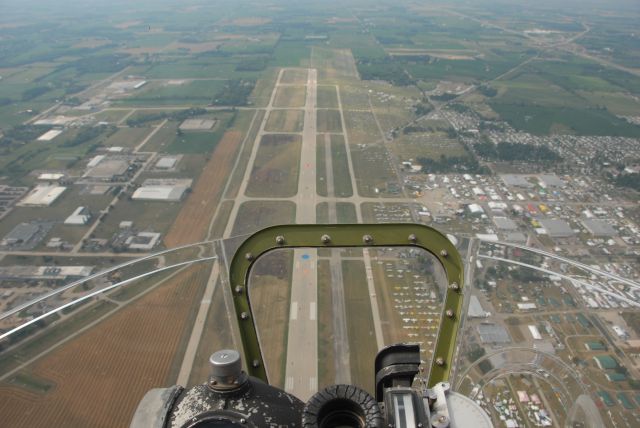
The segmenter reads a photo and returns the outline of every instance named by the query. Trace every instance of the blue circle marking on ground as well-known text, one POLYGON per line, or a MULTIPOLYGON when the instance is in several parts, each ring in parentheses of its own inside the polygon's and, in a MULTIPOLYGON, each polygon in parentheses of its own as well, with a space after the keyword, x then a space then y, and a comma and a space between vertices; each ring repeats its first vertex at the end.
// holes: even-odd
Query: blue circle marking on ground
POLYGON ((306 254, 304 254, 301 256, 303 260, 308 260, 310 257, 310 255, 306 254))

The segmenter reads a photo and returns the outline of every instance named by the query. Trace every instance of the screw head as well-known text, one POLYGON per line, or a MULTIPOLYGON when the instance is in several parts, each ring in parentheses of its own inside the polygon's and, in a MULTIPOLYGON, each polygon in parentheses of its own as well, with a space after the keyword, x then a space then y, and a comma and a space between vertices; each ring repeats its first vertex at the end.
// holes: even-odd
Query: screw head
POLYGON ((417 242, 417 236, 415 234, 411 234, 408 236, 408 240, 413 243, 417 242))
POLYGON ((329 235, 325 234, 321 236, 321 241, 323 244, 327 244, 331 242, 331 237, 329 235))
POLYGON ((244 291, 244 287, 241 285, 237 285, 235 288, 235 292, 238 294, 242 294, 244 291))
POLYGON ((245 259, 249 261, 253 261, 254 257, 252 253, 251 254, 250 252, 245 254, 245 259))
POLYGON ((254 359, 252 362, 252 367, 256 368, 260 367, 260 363, 258 359, 254 359))
POLYGON ((280 235, 275 238, 275 240, 277 245, 283 245, 285 243, 285 239, 284 236, 280 235))
POLYGON ((445 365, 445 360, 441 357, 437 357, 435 361, 436 365, 441 366, 441 367, 445 365))
POLYGON ((453 310, 449 309, 447 310, 446 311, 446 316, 449 318, 454 318, 455 314, 453 310))
POLYGON ((440 252, 440 255, 443 257, 447 257, 448 255, 448 253, 446 249, 442 249, 440 252))
POLYGON ((449 285, 449 288, 455 291, 459 291, 460 289, 460 287, 458 283, 454 282, 453 283, 449 285))
POLYGON ((242 320, 247 320, 249 317, 248 313, 246 312, 242 312, 240 316, 242 320))
POLYGON ((373 238, 372 236, 367 234, 363 236, 363 241, 364 243, 369 244, 373 242, 373 238))

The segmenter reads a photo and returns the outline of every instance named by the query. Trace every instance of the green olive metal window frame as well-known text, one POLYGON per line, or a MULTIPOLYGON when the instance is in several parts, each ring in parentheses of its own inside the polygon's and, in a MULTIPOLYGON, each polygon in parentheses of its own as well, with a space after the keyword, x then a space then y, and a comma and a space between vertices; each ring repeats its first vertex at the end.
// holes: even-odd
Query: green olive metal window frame
POLYGON ((428 387, 449 379, 456 343, 457 332, 460 325, 463 300, 462 292, 463 282, 463 266, 461 256, 447 236, 435 229, 425 225, 408 223, 389 223, 381 224, 303 225, 284 225, 268 227, 251 235, 239 246, 232 259, 229 269, 229 281, 244 354, 245 364, 249 374, 268 382, 267 374, 249 298, 248 283, 252 267, 259 258, 268 252, 279 249, 314 248, 340 248, 413 247, 420 248, 432 254, 440 263, 444 269, 448 282, 440 326, 429 373, 428 387))

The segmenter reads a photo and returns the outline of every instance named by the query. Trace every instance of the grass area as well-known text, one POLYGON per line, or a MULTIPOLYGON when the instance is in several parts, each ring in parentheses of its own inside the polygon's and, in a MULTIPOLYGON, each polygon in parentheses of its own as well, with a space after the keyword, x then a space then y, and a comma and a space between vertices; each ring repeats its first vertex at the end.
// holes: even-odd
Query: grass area
POLYGON ((239 155, 240 159, 239 159, 237 167, 233 172, 226 195, 227 198, 231 198, 236 197, 245 173, 256 138, 260 128, 260 125, 264 117, 264 111, 260 110, 255 113, 255 119, 251 128, 247 131, 248 133, 246 137, 246 143, 242 151, 239 155))
POLYGON ((248 187, 245 195, 253 197, 291 197, 297 193, 301 144, 301 137, 297 135, 288 135, 268 134, 263 136, 257 153, 248 187))
POLYGON ((331 149, 333 173, 334 191, 334 195, 337 197, 351 197, 353 194, 353 190, 352 186, 344 137, 340 135, 331 135, 331 149))
POLYGON ((225 200, 219 205, 218 212, 211 229, 211 233, 209 236, 210 239, 215 239, 222 238, 232 210, 235 201, 225 200))
POLYGON ((333 49, 317 46, 312 47, 311 66, 318 69, 318 78, 320 82, 339 81, 346 79, 358 79, 358 73, 354 58, 350 49, 333 49))
POLYGON ((334 343, 333 320, 333 308, 331 286, 331 277, 329 261, 320 259, 317 266, 318 314, 318 388, 320 389, 335 383, 335 358, 334 343))
POLYGON ((336 211, 338 223, 343 224, 353 224, 357 223, 357 215, 354 203, 346 202, 336 202, 336 211))
POLYGON ((294 203, 287 201, 283 202, 279 201, 249 201, 244 203, 240 206, 233 230, 233 235, 240 235, 252 233, 263 228, 279 224, 286 224, 295 222, 295 214, 296 208, 294 203))
POLYGON ((327 175, 325 150, 326 146, 326 136, 317 134, 316 139, 316 190, 317 194, 324 197, 328 196, 327 187, 327 175))
POLYGON ((285 69, 280 80, 280 84, 289 84, 302 85, 306 85, 308 75, 308 71, 305 69, 285 69))
POLYGON ((290 250, 280 250, 264 255, 252 269, 250 281, 250 297, 252 304, 253 314, 261 341, 262 351, 269 374, 270 383, 283 387, 285 383, 286 358, 282 358, 282 353, 286 354, 288 334, 288 328, 290 307, 291 280, 293 272, 293 258, 294 252, 290 250))
POLYGON ((183 131, 177 130, 173 140, 166 146, 166 152, 171 153, 209 153, 213 151, 229 127, 233 124, 234 114, 222 114, 215 116, 218 120, 213 130, 204 132, 200 131, 183 131))
POLYGON ((351 147, 351 156, 359 195, 369 197, 375 197, 386 192, 389 183, 397 184, 397 178, 390 161, 387 156, 386 148, 379 144, 365 145, 367 146, 351 147))
POLYGON ((261 76, 257 81, 251 94, 248 99, 248 103, 257 107, 264 107, 268 105, 278 74, 278 70, 275 68, 269 68, 263 72, 261 76))
POLYGON ((265 130, 269 132, 301 132, 303 128, 304 118, 304 110, 272 110, 270 114, 266 125, 265 130))
POLYGON ((318 132, 337 133, 341 133, 342 129, 341 118, 338 110, 327 110, 321 109, 317 111, 317 128, 318 132))
POLYGON ((122 119, 131 112, 131 110, 125 109, 121 109, 117 110, 104 110, 94 115, 94 118, 99 121, 105 121, 110 123, 115 124, 122 119))
POLYGON ((316 224, 328 224, 329 222, 329 212, 328 214, 329 205, 326 201, 321 203, 316 204, 316 224))
POLYGON ((368 391, 374 391, 373 366, 374 362, 371 357, 377 353, 377 347, 372 316, 364 262, 357 260, 342 260, 342 266, 344 282, 345 304, 347 319, 347 330, 349 334, 350 362, 352 383, 368 391))
POLYGON ((146 128, 142 127, 138 128, 130 128, 120 128, 113 134, 106 139, 103 144, 110 147, 123 147, 134 148, 153 130, 150 128, 146 128))
POLYGON ((431 132, 420 132, 401 135, 390 147, 401 160, 407 160, 411 159, 416 160, 420 157, 429 158, 435 160, 439 160, 443 154, 448 157, 464 157, 470 155, 455 138, 450 138, 447 133, 437 129, 431 132))
POLYGON ((306 86, 284 86, 277 89, 274 101, 274 107, 295 108, 304 107, 306 100, 306 86))
POLYGON ((167 82, 153 82, 145 86, 128 97, 118 100, 117 104, 128 106, 144 106, 153 105, 157 106, 168 105, 207 105, 211 103, 217 93, 222 89, 226 82, 225 80, 196 80, 194 81, 180 81, 181 83, 175 84, 167 82))
POLYGON ((339 108, 339 106, 337 98, 337 94, 335 86, 329 85, 317 85, 317 108, 328 108, 335 109, 339 108))

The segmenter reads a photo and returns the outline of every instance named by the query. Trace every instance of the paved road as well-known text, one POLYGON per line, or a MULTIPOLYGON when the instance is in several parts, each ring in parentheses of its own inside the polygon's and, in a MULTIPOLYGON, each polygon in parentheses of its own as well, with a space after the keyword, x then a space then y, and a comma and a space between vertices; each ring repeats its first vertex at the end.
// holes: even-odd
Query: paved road
MULTIPOLYGON (((287 347, 287 359, 285 379, 285 390, 305 401, 318 390, 318 372, 317 357, 318 353, 317 334, 317 251, 309 249, 295 249, 294 254, 294 269, 292 277, 291 303, 287 347)), ((300 164, 300 172, 296 202, 296 224, 315 224, 315 216, 317 196, 316 189, 316 110, 317 84, 317 70, 309 68, 308 73, 304 123, 300 164)))

